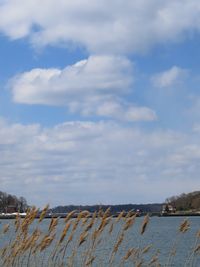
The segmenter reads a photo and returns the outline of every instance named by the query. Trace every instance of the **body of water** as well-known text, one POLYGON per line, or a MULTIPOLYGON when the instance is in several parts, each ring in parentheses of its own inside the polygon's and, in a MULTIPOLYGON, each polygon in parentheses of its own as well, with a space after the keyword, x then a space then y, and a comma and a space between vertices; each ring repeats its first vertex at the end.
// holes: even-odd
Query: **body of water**
MULTIPOLYGON (((50 266, 72 266, 77 267, 86 265, 86 258, 90 254, 95 258, 91 266, 136 266, 141 263, 142 264, 137 266, 159 266, 158 263, 162 266, 187 266, 200 267, 200 251, 194 254, 191 253, 200 242, 200 238, 196 238, 197 233, 200 229, 200 217, 192 217, 188 218, 190 225, 189 229, 184 233, 179 232, 179 227, 184 218, 180 217, 151 217, 146 229, 142 235, 140 232, 144 217, 136 218, 134 225, 124 232, 123 239, 113 257, 112 256, 113 250, 120 238, 124 224, 124 218, 117 223, 112 219, 98 238, 93 251, 88 251, 92 245, 91 236, 101 223, 99 219, 89 232, 83 243, 79 245, 80 236, 86 226, 87 226, 91 219, 83 225, 80 220, 71 242, 67 245, 67 241, 72 230, 75 219, 72 220, 72 225, 54 257, 54 262, 50 263, 49 259, 52 257, 56 243, 59 240, 65 225, 64 219, 60 219, 55 231, 56 235, 54 240, 48 248, 41 252, 38 249, 33 256, 33 250, 28 250, 22 257, 15 261, 13 266, 27 266, 27 258, 30 253, 29 266, 43 267, 50 266), (128 250, 134 251, 127 261, 122 260, 128 250), (115 224, 111 232, 111 223, 115 224), (144 253, 146 248, 148 251, 144 253), (152 262, 155 258, 155 263, 152 262), (66 252, 64 253, 65 248, 66 252)), ((1 250, 7 243, 11 246, 15 238, 16 234, 14 230, 14 220, 1 220, 1 237, 0 242, 1 250), (2 233, 4 225, 10 223, 10 228, 8 232, 4 234, 2 233)), ((38 240, 38 244, 44 235, 48 233, 50 219, 45 219, 39 224, 37 219, 30 227, 29 232, 30 235, 36 227, 41 230, 43 234, 38 240)), ((1 258, 1 266, 3 266, 3 258, 1 258)), ((9 252, 6 257, 10 257, 9 252)))

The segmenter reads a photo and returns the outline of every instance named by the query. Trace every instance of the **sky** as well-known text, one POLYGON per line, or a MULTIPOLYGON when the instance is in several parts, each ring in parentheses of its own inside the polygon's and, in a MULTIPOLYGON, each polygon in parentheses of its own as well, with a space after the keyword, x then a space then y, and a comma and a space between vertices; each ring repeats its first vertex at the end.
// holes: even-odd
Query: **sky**
POLYGON ((0 190, 26 198, 29 204, 41 206, 48 203, 52 206, 74 204, 113 204, 162 202, 168 197, 200 189, 200 48, 200 0, 175 0, 171 1, 157 0, 56 0, 0 0, 0 190))

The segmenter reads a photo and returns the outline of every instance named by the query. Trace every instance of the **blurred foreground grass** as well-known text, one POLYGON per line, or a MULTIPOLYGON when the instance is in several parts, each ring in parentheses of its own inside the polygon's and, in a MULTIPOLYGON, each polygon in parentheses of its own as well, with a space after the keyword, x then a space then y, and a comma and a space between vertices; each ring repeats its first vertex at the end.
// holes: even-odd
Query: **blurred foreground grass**
MULTIPOLYGON (((114 267, 133 266, 137 267, 144 266, 161 266, 159 257, 160 253, 159 249, 155 249, 153 244, 146 244, 135 241, 135 247, 127 247, 128 241, 127 241, 134 226, 136 218, 136 214, 132 211, 126 214, 122 211, 115 219, 110 214, 110 209, 97 211, 92 214, 87 211, 79 212, 74 219, 75 211, 70 212, 66 217, 62 225, 62 229, 58 231, 59 218, 53 218, 48 221, 48 226, 43 230, 42 223, 48 210, 48 206, 46 206, 41 213, 39 219, 35 219, 39 211, 35 207, 31 208, 23 220, 18 214, 15 220, 10 224, 6 224, 2 225, 1 230, 0 266, 10 267, 12 266, 21 267, 25 266, 36 267, 62 267, 105 266, 114 267)), ((172 245, 170 250, 167 255, 164 266, 175 266, 174 261, 178 247, 181 241, 181 237, 190 229, 190 223, 188 219, 184 219, 177 230, 177 234, 172 241, 172 245)), ((200 229, 196 235, 192 248, 188 249, 188 255, 187 260, 183 262, 181 266, 192 266, 199 267, 195 261, 200 254, 200 229)), ((148 226, 150 222, 150 218, 147 214, 142 221, 138 231, 139 235, 145 238, 145 232, 148 231, 148 226)))

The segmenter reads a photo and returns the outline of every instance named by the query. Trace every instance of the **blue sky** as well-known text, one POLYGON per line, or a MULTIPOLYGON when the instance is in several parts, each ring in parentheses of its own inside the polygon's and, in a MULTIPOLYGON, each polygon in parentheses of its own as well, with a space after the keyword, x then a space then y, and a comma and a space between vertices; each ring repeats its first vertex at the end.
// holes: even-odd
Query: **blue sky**
POLYGON ((200 4, 198 0, 184 1, 177 0, 168 2, 159 0, 141 1, 98 1, 59 1, 47 0, 42 4, 37 0, 19 1, 3 0, 0 3, 0 158, 1 165, 0 172, 1 190, 26 197, 29 203, 40 205, 48 203, 54 206, 59 204, 136 203, 159 202, 172 195, 199 190, 200 152, 200 95, 199 91, 200 75, 200 55, 199 51, 200 39, 200 4))

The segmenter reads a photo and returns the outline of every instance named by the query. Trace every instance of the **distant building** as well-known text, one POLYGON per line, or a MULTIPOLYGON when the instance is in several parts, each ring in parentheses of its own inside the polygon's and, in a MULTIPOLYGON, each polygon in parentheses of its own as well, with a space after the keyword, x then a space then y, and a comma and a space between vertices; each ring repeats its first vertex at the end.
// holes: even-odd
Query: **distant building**
POLYGON ((6 213, 13 213, 18 212, 16 205, 8 205, 6 208, 6 213))
POLYGON ((170 204, 164 204, 162 208, 162 214, 171 213, 175 213, 176 212, 176 208, 170 204))

